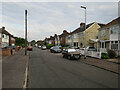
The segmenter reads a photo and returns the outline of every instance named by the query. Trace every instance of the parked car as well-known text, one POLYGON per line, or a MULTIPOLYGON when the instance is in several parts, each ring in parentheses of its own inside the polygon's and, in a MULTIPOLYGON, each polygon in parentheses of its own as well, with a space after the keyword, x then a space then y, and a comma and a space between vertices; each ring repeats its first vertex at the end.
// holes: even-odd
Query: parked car
POLYGON ((41 46, 38 46, 38 48, 41 48, 41 46))
MULTIPOLYGON (((97 49, 96 48, 91 46, 87 46, 86 49, 86 51, 97 51, 97 49)), ((84 51, 85 51, 85 47, 83 48, 80 49, 84 51)))
POLYGON ((66 49, 62 51, 63 59, 64 57, 70 59, 68 60, 73 59, 80 59, 81 57, 81 55, 76 49, 72 48, 68 48, 70 49, 66 49))
POLYGON ((45 45, 41 47, 42 50, 46 50, 47 48, 45 45))
POLYGON ((61 53, 62 51, 62 49, 60 47, 56 46, 52 47, 51 46, 50 51, 53 53, 61 53))
POLYGON ((56 47, 59 47, 62 51, 62 46, 60 45, 56 45, 56 47))
POLYGON ((32 51, 32 46, 27 46, 27 50, 32 51))
POLYGON ((17 49, 20 50, 20 46, 17 46, 17 49))

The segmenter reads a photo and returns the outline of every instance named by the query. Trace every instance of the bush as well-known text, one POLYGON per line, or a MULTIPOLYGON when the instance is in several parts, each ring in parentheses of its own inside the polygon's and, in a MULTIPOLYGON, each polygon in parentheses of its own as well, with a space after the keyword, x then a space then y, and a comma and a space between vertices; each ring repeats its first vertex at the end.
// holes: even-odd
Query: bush
POLYGON ((109 59, 110 58, 108 54, 109 53, 102 53, 101 56, 102 59, 109 59))
POLYGON ((47 44, 46 48, 47 46, 47 49, 49 49, 55 45, 51 44, 47 44))
POLYGON ((108 50, 108 54, 110 58, 115 58, 116 54, 115 51, 111 50, 108 50))

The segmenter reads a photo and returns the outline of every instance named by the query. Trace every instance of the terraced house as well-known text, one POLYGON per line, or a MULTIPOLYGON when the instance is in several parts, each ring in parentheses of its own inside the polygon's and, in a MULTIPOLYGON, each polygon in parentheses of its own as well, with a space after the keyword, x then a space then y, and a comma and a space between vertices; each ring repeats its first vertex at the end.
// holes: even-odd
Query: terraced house
POLYGON ((54 35, 55 39, 55 45, 65 45, 66 43, 66 37, 69 33, 65 30, 63 30, 62 34, 58 35, 56 34, 54 35))
POLYGON ((115 19, 110 22, 101 28, 99 30, 99 38, 100 42, 99 45, 100 51, 104 52, 102 51, 107 52, 107 50, 113 50, 120 54, 120 17, 119 17, 115 19))
POLYGON ((101 24, 96 22, 92 22, 94 23, 91 23, 87 25, 86 26, 86 31, 85 28, 85 23, 81 23, 79 28, 78 28, 69 34, 66 38, 66 44, 68 44, 70 46, 76 47, 80 47, 81 48, 85 46, 85 32, 86 34, 86 46, 92 46, 98 48, 97 46, 98 40, 98 33, 99 31, 98 30, 100 27, 105 25, 106 24, 101 24))

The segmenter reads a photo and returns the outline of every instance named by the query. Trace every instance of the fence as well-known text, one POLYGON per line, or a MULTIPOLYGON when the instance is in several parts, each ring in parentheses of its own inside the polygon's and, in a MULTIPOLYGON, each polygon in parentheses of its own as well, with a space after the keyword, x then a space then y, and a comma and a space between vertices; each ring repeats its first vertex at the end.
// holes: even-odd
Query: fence
POLYGON ((86 52, 82 50, 78 51, 83 55, 87 54, 85 55, 88 56, 101 59, 101 52, 91 51, 86 51, 86 52))

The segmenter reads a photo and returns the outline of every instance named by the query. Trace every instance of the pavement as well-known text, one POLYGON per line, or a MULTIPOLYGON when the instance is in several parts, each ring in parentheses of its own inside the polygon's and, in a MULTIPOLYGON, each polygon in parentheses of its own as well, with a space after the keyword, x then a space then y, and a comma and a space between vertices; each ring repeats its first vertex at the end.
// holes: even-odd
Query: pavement
POLYGON ((5 57, 2 59, 2 88, 23 88, 25 77, 26 64, 27 64, 29 57, 29 55, 25 56, 24 53, 24 49, 20 51, 19 51, 13 55, 5 57))
MULTIPOLYGON (((100 68, 114 73, 119 74, 120 74, 119 68, 120 66, 119 61, 118 61, 120 58, 110 59, 99 59, 91 57, 86 57, 88 58, 84 59, 84 56, 82 56, 81 61, 82 62, 86 64, 100 68)), ((60 53, 56 54, 54 55, 63 55, 60 53)))
POLYGON ((49 50, 41 50, 37 48, 33 48, 33 50, 34 51, 30 52, 29 66, 28 78, 29 78, 28 84, 28 88, 118 88, 118 74, 111 72, 107 70, 96 67, 88 64, 84 63, 84 59, 82 57, 82 59, 77 61, 75 60, 69 60, 65 58, 64 57, 63 59, 61 54, 56 54, 52 53, 51 54, 49 50))
POLYGON ((120 64, 115 63, 111 61, 110 62, 106 60, 102 59, 98 59, 90 57, 87 57, 87 59, 82 59, 85 57, 82 57, 81 61, 84 63, 94 66, 99 68, 104 69, 111 72, 115 73, 120 74, 119 68, 120 66, 120 64))

